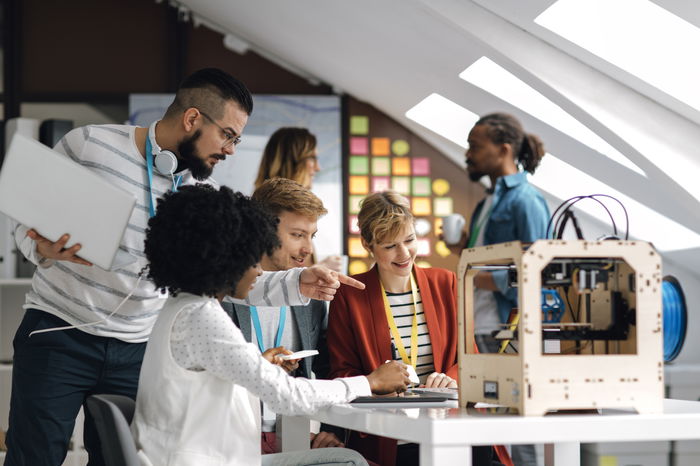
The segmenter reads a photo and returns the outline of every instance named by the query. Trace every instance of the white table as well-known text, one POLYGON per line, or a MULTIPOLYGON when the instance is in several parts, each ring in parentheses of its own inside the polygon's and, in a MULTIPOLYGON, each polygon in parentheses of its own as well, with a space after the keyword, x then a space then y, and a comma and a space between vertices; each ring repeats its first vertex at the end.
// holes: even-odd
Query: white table
POLYGON ((309 417, 282 417, 278 422, 282 452, 309 449, 308 431, 310 419, 362 432, 394 438, 420 444, 420 466, 455 464, 471 466, 471 446, 499 444, 545 444, 545 465, 550 466, 580 466, 580 442, 621 442, 700 439, 700 402, 666 399, 664 403, 664 413, 655 415, 639 415, 633 412, 606 410, 601 414, 558 414, 541 417, 526 417, 505 413, 485 413, 472 409, 456 408, 456 402, 448 402, 441 407, 405 408, 388 407, 358 408, 348 405, 338 405, 323 410, 309 417))

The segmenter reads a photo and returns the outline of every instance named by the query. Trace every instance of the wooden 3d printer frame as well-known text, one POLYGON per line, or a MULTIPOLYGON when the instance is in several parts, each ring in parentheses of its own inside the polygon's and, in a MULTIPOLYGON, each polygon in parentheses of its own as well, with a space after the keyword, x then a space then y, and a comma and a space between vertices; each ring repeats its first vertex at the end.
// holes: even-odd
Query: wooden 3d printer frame
POLYGON ((526 247, 519 241, 466 249, 462 252, 458 268, 459 382, 459 406, 475 402, 484 402, 515 408, 523 415, 535 416, 556 410, 581 410, 603 408, 633 408, 640 413, 661 413, 664 393, 662 310, 662 273, 660 256, 649 243, 637 241, 591 241, 539 240, 526 247), (517 272, 518 318, 510 328, 516 353, 477 354, 474 335, 474 278, 481 270, 508 269, 517 272), (548 287, 564 293, 568 302, 566 317, 557 325, 543 325, 542 294, 544 270, 552 271, 552 264, 562 269, 561 280, 548 280, 548 287), (559 338, 559 351, 556 355, 545 352, 543 330, 569 334, 602 335, 615 325, 614 301, 624 303, 627 330, 612 338, 591 339, 559 338), (585 286, 566 280, 566 266, 572 280, 579 276, 584 278, 577 264, 609 263, 599 276, 589 270, 588 276, 592 281, 585 286), (577 303, 578 313, 574 313, 572 301, 577 303))

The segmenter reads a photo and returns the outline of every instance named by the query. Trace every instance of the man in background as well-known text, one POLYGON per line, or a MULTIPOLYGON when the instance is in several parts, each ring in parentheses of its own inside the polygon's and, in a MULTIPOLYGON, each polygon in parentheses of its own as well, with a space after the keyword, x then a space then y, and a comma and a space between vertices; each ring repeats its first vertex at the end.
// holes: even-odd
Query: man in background
MULTIPOLYGON (((467 171, 472 182, 479 182, 485 175, 490 181, 490 187, 486 192, 486 197, 477 205, 470 222, 469 234, 464 236, 462 243, 457 250, 517 240, 526 243, 545 238, 547 225, 550 216, 548 207, 543 197, 528 181, 526 172, 533 174, 545 153, 542 143, 538 136, 526 133, 518 120, 511 115, 503 113, 493 113, 480 118, 469 133, 468 139, 469 147, 466 153, 467 171)), ((481 272, 475 276, 474 317, 475 337, 480 353, 493 353, 499 351, 500 342, 492 336, 492 332, 502 328, 502 324, 507 322, 511 309, 518 307, 516 289, 510 287, 507 271, 481 272)), ((514 465, 537 466, 534 445, 514 445, 512 449, 514 465)))

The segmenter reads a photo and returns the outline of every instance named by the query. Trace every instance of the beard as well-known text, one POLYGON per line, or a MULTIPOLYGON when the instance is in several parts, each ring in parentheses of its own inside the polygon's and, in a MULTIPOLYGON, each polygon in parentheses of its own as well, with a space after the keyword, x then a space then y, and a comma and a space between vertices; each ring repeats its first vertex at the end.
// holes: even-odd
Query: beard
POLYGON ((485 173, 481 172, 475 170, 473 160, 472 162, 469 158, 465 162, 466 166, 466 169, 469 177, 472 182, 478 182, 484 175, 485 177, 485 173))
POLYGON ((475 172, 469 171, 468 173, 469 177, 472 182, 477 182, 486 174, 479 172, 475 172))
MULTIPOLYGON (((186 168, 188 168, 196 180, 203 181, 210 177, 213 171, 213 167, 208 164, 205 159, 201 158, 198 154, 195 144, 201 135, 201 130, 197 130, 190 138, 185 139, 178 143, 178 153, 186 168)), ((212 154, 208 157, 214 157, 220 160, 226 158, 221 154, 212 154)))

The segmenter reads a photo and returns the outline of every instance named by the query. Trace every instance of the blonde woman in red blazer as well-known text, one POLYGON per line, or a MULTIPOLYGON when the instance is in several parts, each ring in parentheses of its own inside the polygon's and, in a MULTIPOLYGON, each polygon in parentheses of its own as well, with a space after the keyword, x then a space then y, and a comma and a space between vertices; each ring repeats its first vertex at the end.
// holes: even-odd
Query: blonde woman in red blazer
MULTIPOLYGON (((371 194, 363 201, 358 220, 364 246, 377 262, 369 272, 353 276, 367 286, 362 291, 341 285, 330 307, 327 337, 331 369, 330 378, 368 374, 386 361, 396 359, 392 346, 400 347, 392 335, 385 305, 383 289, 389 293, 402 293, 413 305, 403 305, 404 312, 414 313, 415 298, 408 292, 412 290, 411 279, 413 275, 421 303, 433 358, 434 370, 428 375, 424 373, 421 382, 430 387, 456 387, 457 369, 457 357, 456 278, 454 273, 445 269, 416 267, 414 263, 417 249, 414 219, 407 200, 393 191, 371 194)), ((406 464, 406 460, 400 452, 397 462, 397 442, 391 439, 361 434, 353 432, 347 446, 359 451, 368 459, 383 465, 406 464)), ((403 338, 403 353, 410 358, 411 342, 410 335, 403 338)), ((413 452, 407 456, 418 459, 413 445, 413 452)), ((395 316, 399 319, 399 314, 390 305, 395 316)), ((416 352, 420 356, 425 349, 416 352)), ((407 319, 410 325, 412 316, 407 319)), ((420 366, 417 371, 420 377, 420 366)))
MULTIPOLYGON (((353 375, 363 375, 369 373, 387 360, 395 359, 391 348, 392 341, 384 305, 378 269, 376 264, 370 271, 352 277, 366 285, 365 290, 354 291, 352 287, 341 285, 330 305, 330 312, 328 324, 328 342, 331 361, 331 378, 353 375)), ((454 273, 445 269, 435 268, 423 268, 414 266, 413 271, 420 294, 431 343, 436 374, 444 374, 454 381, 457 377, 457 359, 456 278, 454 273)))

